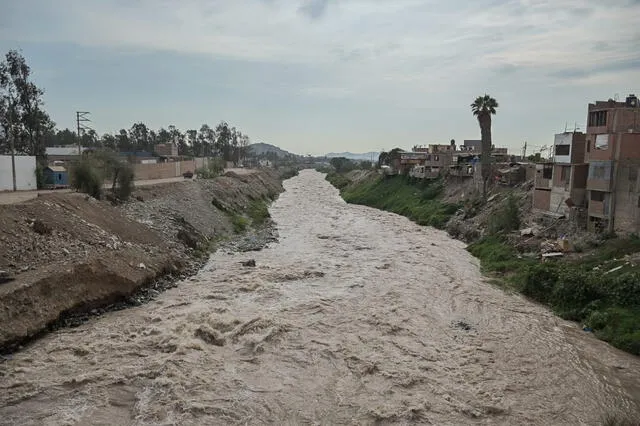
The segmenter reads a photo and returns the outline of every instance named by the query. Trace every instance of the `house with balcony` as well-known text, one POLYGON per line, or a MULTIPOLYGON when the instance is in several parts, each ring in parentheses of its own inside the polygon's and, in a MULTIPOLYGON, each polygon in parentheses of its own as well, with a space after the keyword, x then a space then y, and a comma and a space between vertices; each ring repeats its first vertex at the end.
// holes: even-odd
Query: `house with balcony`
POLYGON ((586 185, 588 209, 588 229, 593 231, 622 232, 640 232, 640 191, 638 179, 640 164, 640 109, 638 99, 635 95, 629 95, 623 103, 612 100, 596 102, 588 105, 588 118, 585 148, 585 158, 588 165, 588 172, 586 185))

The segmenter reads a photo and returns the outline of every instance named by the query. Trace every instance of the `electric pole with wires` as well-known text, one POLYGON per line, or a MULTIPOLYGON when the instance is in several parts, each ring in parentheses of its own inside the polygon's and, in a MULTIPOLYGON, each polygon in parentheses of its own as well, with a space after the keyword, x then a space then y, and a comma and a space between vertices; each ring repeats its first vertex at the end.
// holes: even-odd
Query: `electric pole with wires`
POLYGON ((78 155, 81 156, 82 152, 81 142, 82 140, 81 131, 91 130, 91 128, 83 123, 90 122, 92 121, 86 117, 91 113, 84 111, 77 111, 76 114, 77 127, 78 147, 78 155))

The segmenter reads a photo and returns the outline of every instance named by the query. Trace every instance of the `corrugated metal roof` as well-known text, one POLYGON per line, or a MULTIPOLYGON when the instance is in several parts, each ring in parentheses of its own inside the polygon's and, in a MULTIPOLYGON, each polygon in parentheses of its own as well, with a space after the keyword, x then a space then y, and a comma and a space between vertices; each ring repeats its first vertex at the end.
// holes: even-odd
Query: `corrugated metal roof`
POLYGON ((48 166, 50 167, 46 167, 54 172, 65 172, 67 171, 65 167, 59 166, 48 166))

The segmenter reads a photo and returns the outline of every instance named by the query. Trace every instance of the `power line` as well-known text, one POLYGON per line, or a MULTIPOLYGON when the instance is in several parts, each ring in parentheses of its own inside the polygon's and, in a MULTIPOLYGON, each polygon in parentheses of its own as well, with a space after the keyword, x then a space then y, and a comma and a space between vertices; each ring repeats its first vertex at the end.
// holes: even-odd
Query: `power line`
POLYGON ((82 154, 81 141, 81 130, 92 130, 91 128, 83 123, 92 121, 86 117, 91 113, 84 111, 77 111, 76 114, 77 127, 78 147, 79 152, 77 153, 80 155, 82 154))

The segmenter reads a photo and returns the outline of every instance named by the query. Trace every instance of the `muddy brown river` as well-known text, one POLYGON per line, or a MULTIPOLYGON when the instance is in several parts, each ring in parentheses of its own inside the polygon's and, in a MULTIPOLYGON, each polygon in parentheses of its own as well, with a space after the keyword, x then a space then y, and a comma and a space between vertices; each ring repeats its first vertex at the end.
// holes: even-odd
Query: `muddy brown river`
POLYGON ((631 416, 640 412, 640 360, 607 345, 575 325, 557 318, 545 308, 491 286, 480 274, 477 261, 465 251, 463 244, 434 229, 417 226, 402 216, 345 203, 318 172, 306 171, 284 183, 286 190, 270 209, 281 240, 260 252, 244 253, 216 252, 202 271, 146 305, 104 315, 76 328, 60 330, 44 337, 0 365, 0 425, 183 425, 266 424, 289 425, 390 424, 597 425, 604 414, 621 412, 631 416), (240 264, 255 258, 256 268, 240 264))

